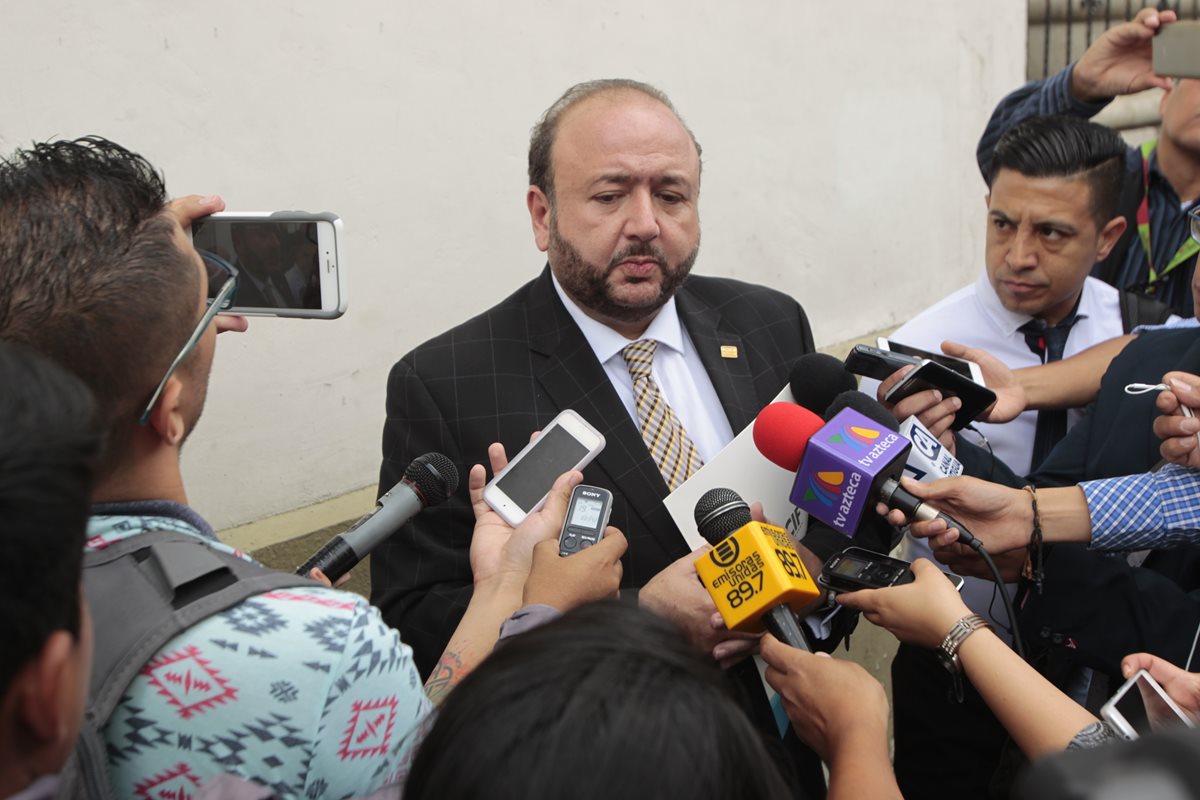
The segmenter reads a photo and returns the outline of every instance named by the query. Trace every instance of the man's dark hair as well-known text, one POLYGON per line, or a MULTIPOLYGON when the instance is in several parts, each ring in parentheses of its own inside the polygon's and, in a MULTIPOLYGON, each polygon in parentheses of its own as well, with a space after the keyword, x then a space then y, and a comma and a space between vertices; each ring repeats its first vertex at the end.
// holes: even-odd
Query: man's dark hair
POLYGON ((4 608, 4 642, 0 650, 0 697, 6 692, 15 674, 41 650, 50 634, 59 629, 79 635, 80 574, 95 459, 100 449, 101 435, 91 394, 83 382, 49 360, 18 345, 0 342, 0 475, 0 560, 8 576, 0 582, 0 608, 4 608))
POLYGON ((779 798, 789 794, 756 729, 727 693, 720 671, 691 647, 671 624, 629 605, 610 602, 582 607, 555 621, 504 643, 449 695, 416 756, 404 793, 407 798, 610 800, 614 798, 779 798))
POLYGON ((101 467, 110 469, 119 459, 145 402, 194 327, 197 317, 199 278, 193 259, 173 240, 174 222, 163 212, 167 197, 162 177, 144 158, 100 137, 88 137, 76 140, 41 143, 0 162, 0 339, 24 343, 78 375, 94 394, 110 442, 101 467))
POLYGON ((699 157, 701 153, 700 145, 665 93, 651 85, 630 79, 615 78, 582 82, 571 87, 547 109, 532 130, 528 159, 528 169, 529 183, 539 188, 546 196, 552 208, 554 203, 554 179, 552 165, 552 150, 562 116, 570 109, 586 99, 597 95, 625 90, 639 92, 659 102, 675 115, 690 137, 699 157))
POLYGON ((1004 134, 997 143, 991 163, 991 172, 988 182, 989 189, 1001 170, 1008 169, 1030 178, 1054 177, 1085 178, 1089 184, 1091 213, 1098 227, 1102 227, 1116 216, 1128 147, 1119 135, 1111 129, 1073 116, 1053 115, 1031 118, 1015 126, 1004 134))

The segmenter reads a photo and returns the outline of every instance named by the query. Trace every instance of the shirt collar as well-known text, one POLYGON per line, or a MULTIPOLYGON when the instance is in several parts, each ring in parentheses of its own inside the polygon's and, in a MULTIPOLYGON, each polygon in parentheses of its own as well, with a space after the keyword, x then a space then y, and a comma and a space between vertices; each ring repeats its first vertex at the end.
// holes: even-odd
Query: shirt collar
POLYGON ((91 509, 91 517, 164 517, 177 520, 193 528, 202 538, 215 542, 219 541, 213 529, 199 514, 188 506, 170 500, 145 500, 143 501, 125 501, 101 503, 94 504, 91 509))
MULTIPOLYGON (((985 267, 976 283, 976 295, 984 312, 993 323, 998 328, 1007 336, 1015 335, 1023 325, 1035 318, 1031 316, 1011 311, 1004 307, 991 284, 985 267)), ((1076 321, 1087 318, 1086 305, 1087 285, 1086 278, 1077 304, 1076 321)))
MULTIPOLYGON (((602 364, 618 354, 632 341, 609 327, 587 315, 565 291, 551 271, 553 286, 563 304, 602 364)), ((640 339, 652 339, 680 354, 684 352, 682 326, 678 316, 674 297, 671 297, 659 311, 640 339)))

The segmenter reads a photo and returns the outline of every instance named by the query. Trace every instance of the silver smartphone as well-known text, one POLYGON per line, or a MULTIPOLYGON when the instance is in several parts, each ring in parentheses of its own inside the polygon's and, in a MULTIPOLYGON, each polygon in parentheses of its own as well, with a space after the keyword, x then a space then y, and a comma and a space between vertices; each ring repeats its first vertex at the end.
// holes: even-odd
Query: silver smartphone
MULTIPOLYGON (((191 230, 193 243, 208 267, 210 275, 229 268, 237 273, 237 288, 231 307, 223 309, 223 313, 246 315, 329 319, 341 316, 346 311, 345 266, 342 256, 342 222, 337 215, 326 212, 279 211, 275 212, 220 212, 194 221, 191 230)), ((220 286, 210 279, 210 292, 218 290, 220 286)))
POLYGON ((558 415, 488 483, 483 492, 484 501, 512 526, 519 525, 527 515, 541 507, 556 479, 565 472, 585 467, 605 446, 605 438, 577 413, 569 409, 558 415))
POLYGON ((1152 732, 1179 725, 1194 727, 1193 721, 1167 694, 1147 671, 1141 669, 1121 686, 1117 692, 1101 709, 1100 715, 1122 738, 1132 740, 1152 732))
POLYGON ((981 385, 985 385, 981 370, 978 364, 974 362, 940 353, 925 350, 882 337, 878 337, 877 342, 877 347, 882 350, 931 361, 941 364, 981 385))

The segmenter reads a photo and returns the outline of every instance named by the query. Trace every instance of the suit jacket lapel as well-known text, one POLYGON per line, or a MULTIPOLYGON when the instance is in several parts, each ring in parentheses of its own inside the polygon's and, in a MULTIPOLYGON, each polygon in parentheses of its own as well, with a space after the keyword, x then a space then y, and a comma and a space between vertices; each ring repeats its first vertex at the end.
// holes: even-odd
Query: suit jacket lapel
MULTIPOLYGON (((606 446, 593 463, 604 472, 634 510, 648 525, 668 492, 666 484, 646 448, 636 425, 632 420, 587 341, 562 304, 555 291, 547 268, 531 288, 528 310, 529 339, 533 358, 533 375, 558 409, 574 409, 605 436, 606 446)), ((668 552, 678 549, 678 531, 649 526, 668 548, 668 552)))
POLYGON ((735 436, 752 422, 763 405, 757 398, 748 358, 740 336, 727 326, 719 313, 687 290, 686 286, 676 294, 676 305, 681 320, 698 352, 726 414, 735 436), (735 347, 736 357, 723 357, 723 348, 735 347))

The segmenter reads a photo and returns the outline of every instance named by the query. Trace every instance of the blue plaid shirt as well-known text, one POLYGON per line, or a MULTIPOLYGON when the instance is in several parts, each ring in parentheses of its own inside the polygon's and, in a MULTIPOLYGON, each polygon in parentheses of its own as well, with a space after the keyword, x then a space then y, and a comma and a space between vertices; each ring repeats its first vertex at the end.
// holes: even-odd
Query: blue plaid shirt
POLYGON ((1200 543, 1200 470, 1169 463, 1163 470, 1081 483, 1092 522, 1091 549, 1128 551, 1146 548, 1162 549, 1189 543, 1200 543))

